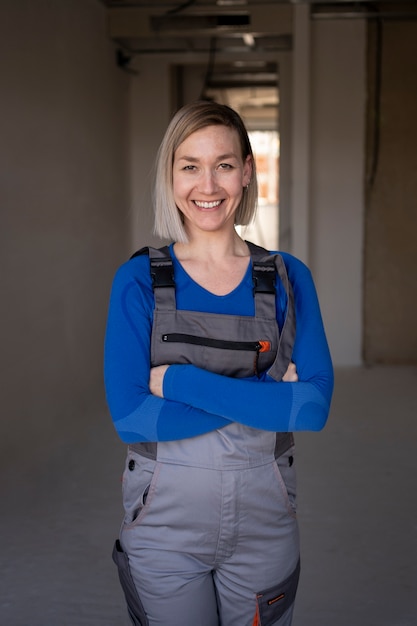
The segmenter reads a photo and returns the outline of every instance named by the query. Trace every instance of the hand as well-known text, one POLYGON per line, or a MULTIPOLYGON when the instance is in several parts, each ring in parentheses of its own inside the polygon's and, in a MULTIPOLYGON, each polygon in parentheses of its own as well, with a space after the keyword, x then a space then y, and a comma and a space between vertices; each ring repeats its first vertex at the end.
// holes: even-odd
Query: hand
POLYGON ((150 373, 149 387, 152 394, 161 398, 163 398, 163 381, 165 373, 169 366, 170 365, 162 365, 151 368, 150 373))
POLYGON ((298 382, 298 375, 297 373, 295 364, 291 361, 287 369, 287 370, 282 379, 283 382, 298 382))

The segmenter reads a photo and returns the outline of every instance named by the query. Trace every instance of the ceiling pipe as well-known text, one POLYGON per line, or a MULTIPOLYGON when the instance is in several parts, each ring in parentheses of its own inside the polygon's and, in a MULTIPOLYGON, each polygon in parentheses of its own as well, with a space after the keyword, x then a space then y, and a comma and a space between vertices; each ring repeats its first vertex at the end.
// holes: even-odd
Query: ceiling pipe
POLYGON ((375 19, 398 20, 407 20, 405 21, 417 20, 417 12, 413 13, 399 13, 387 12, 383 13, 363 12, 337 12, 339 11, 324 13, 312 11, 311 19, 315 20, 338 19, 375 19))

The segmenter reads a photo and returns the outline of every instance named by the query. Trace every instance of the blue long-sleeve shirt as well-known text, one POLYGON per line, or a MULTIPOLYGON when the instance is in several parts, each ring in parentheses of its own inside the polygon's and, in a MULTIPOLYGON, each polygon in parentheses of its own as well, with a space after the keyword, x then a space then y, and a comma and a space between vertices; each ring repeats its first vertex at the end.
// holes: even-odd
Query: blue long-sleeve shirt
MULTIPOLYGON (((121 439, 127 443, 143 441, 166 441, 187 438, 211 431, 236 421, 251 427, 278 432, 322 429, 327 421, 333 389, 333 369, 315 288, 309 269, 299 260, 287 253, 282 254, 294 292, 297 328, 292 360, 296 365, 299 382, 276 382, 265 372, 259 377, 240 379, 219 375, 192 365, 170 365, 165 374, 163 384, 163 399, 152 395, 149 389, 150 359, 150 345, 154 303, 148 255, 138 256, 121 266, 114 279, 110 301, 105 343, 105 381, 107 400, 115 427, 121 439)), ((176 285, 177 309, 236 315, 254 315, 254 304, 251 263, 242 281, 230 294, 219 296, 212 294, 193 281, 176 258, 171 245, 176 285)), ((285 310, 285 299, 281 290, 277 289, 277 321, 281 327, 285 310)))

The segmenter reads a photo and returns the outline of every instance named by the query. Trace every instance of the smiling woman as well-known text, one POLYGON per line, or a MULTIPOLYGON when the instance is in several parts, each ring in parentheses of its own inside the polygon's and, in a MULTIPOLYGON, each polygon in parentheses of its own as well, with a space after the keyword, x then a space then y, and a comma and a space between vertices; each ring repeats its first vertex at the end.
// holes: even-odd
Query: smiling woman
POLYGON ((250 155, 242 159, 237 132, 233 129, 218 125, 208 127, 195 132, 182 143, 175 152, 173 168, 173 189, 176 206, 182 215, 184 226, 188 239, 191 240, 196 231, 215 232, 226 229, 231 232, 230 226, 234 227, 236 211, 241 201, 244 188, 249 184, 252 171, 252 160, 250 155))
MULTIPOLYGON (((156 182, 154 194, 155 202, 155 234, 162 238, 172 239, 177 242, 187 242, 188 238, 183 226, 183 221, 174 197, 173 184, 173 162, 178 157, 177 150, 183 149, 183 143, 187 141, 192 135, 208 128, 228 130, 235 134, 236 144, 233 140, 227 149, 222 150, 218 147, 216 157, 235 157, 235 166, 238 162, 242 166, 247 163, 252 170, 244 194, 237 208, 235 219, 236 225, 246 225, 250 223, 256 211, 258 192, 255 162, 252 149, 246 129, 239 115, 228 107, 203 101, 199 101, 179 110, 173 118, 167 130, 158 152, 157 161, 156 182)), ((183 151, 183 155, 193 159, 198 158, 199 154, 187 154, 183 151)), ((183 165, 196 166, 195 161, 183 165)), ((200 149, 205 150, 204 142, 200 149)), ((222 165, 227 169, 228 162, 222 165)), ((222 162, 215 164, 220 166, 222 162)))
POLYGON ((241 239, 235 226, 248 224, 255 212, 257 195, 255 162, 246 130, 238 114, 225 105, 200 101, 184 107, 172 118, 158 154, 155 194, 155 233, 174 240, 169 247, 141 250, 117 271, 112 291, 106 337, 105 370, 107 399, 117 432, 129 446, 123 480, 124 522, 114 552, 133 625, 142 626, 165 624, 172 626, 290 626, 299 575, 299 545, 297 519, 293 430, 321 430, 327 419, 333 387, 332 365, 310 270, 289 254, 270 252, 241 239))

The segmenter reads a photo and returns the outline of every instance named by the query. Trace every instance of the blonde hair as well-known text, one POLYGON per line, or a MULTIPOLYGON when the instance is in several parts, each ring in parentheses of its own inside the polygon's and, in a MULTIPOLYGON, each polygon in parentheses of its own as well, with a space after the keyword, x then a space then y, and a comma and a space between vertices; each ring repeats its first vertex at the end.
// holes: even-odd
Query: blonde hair
POLYGON ((244 163, 249 155, 252 163, 252 177, 250 183, 243 192, 242 199, 236 212, 235 219, 235 225, 246 225, 251 222, 256 212, 258 192, 255 163, 253 154, 247 131, 241 118, 236 111, 225 105, 207 101, 196 101, 181 108, 173 117, 165 133, 157 154, 154 193, 154 207, 155 213, 154 234, 160 237, 183 243, 187 242, 187 237, 183 224, 181 214, 176 205, 173 192, 173 163, 176 150, 191 134, 206 127, 214 125, 222 125, 233 129, 237 132, 241 149, 241 155, 244 163))

